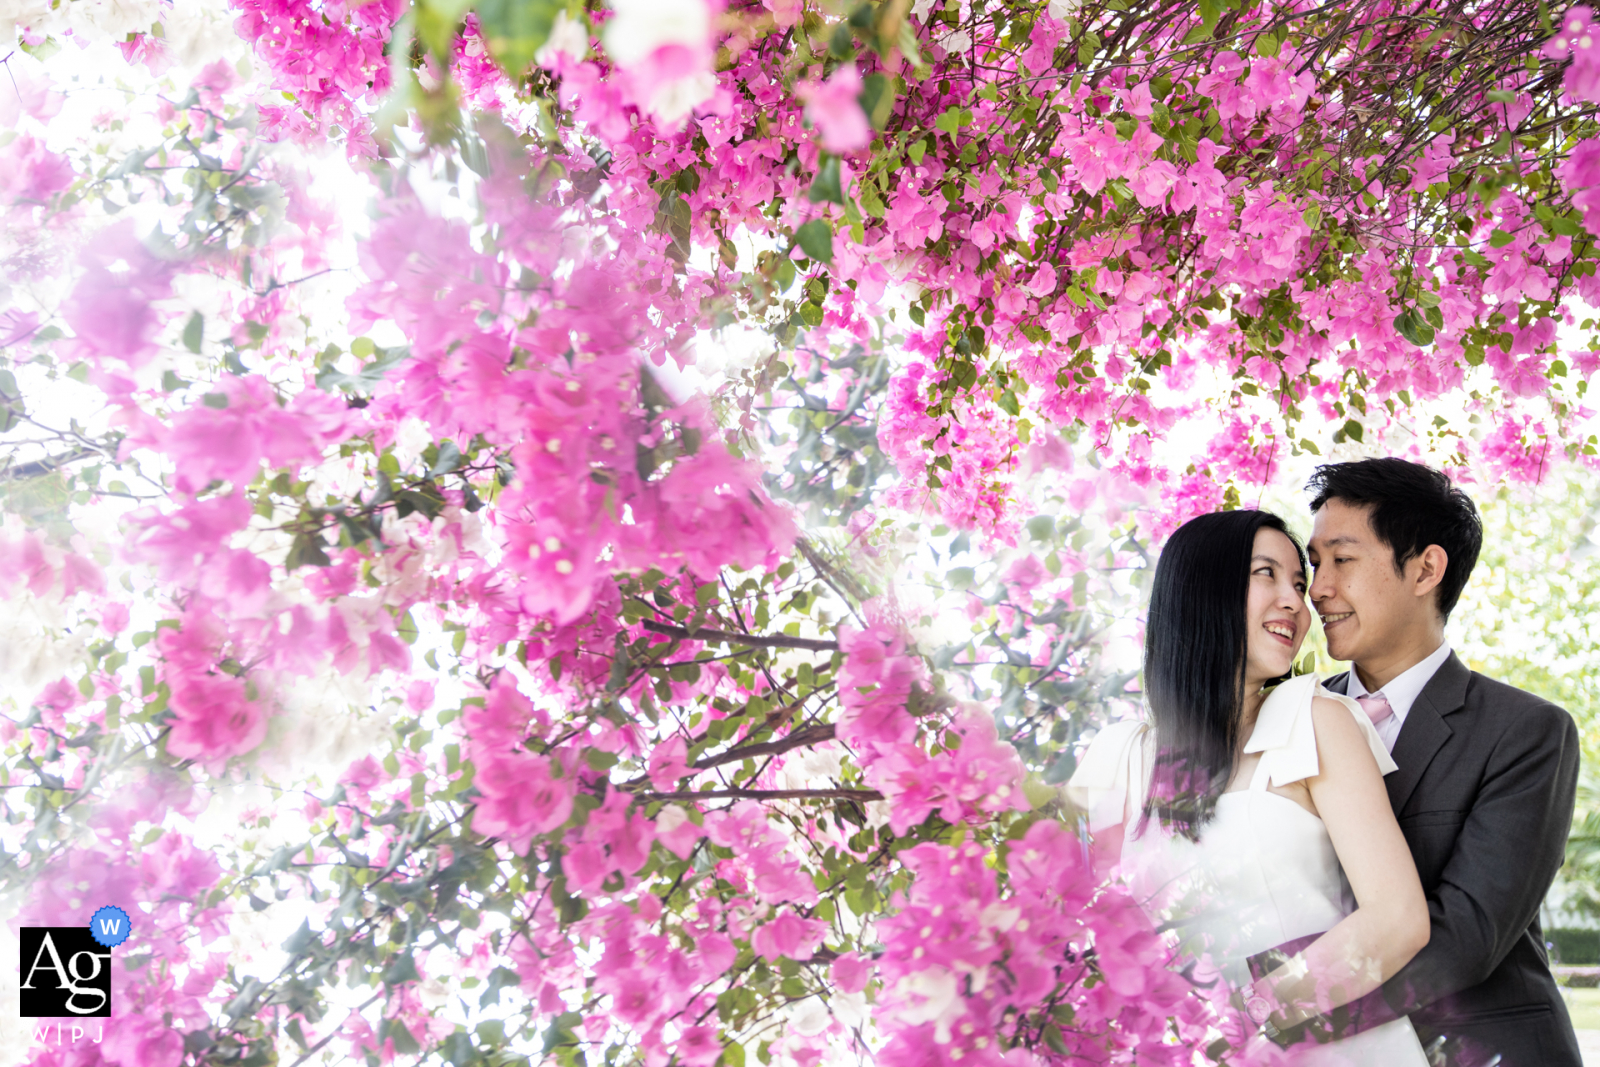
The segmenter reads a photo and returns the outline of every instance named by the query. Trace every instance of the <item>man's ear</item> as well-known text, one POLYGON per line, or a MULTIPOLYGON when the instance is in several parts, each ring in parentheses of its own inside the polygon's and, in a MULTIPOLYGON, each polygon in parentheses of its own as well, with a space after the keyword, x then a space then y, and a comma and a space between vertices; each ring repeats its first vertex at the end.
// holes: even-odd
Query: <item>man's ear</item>
POLYGON ((1411 583, 1413 587, 1413 594, 1417 596, 1426 596, 1431 594, 1443 580, 1448 564, 1448 556, 1443 548, 1436 545, 1430 545, 1411 561, 1411 565, 1407 568, 1411 573, 1411 583))

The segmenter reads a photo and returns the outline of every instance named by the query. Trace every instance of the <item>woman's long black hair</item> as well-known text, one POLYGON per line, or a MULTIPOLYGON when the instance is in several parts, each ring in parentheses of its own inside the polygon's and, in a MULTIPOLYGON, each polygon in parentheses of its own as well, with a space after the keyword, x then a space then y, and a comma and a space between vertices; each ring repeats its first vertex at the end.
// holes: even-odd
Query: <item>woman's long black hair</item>
POLYGON ((1165 829, 1196 840, 1233 772, 1239 744, 1248 634, 1246 615, 1255 534, 1264 527, 1282 532, 1294 543, 1304 570, 1304 550, 1279 516, 1259 510, 1236 510, 1200 515, 1175 531, 1162 551, 1155 572, 1144 646, 1144 690, 1155 732, 1157 754, 1150 792, 1141 821, 1141 831, 1153 814, 1165 829))

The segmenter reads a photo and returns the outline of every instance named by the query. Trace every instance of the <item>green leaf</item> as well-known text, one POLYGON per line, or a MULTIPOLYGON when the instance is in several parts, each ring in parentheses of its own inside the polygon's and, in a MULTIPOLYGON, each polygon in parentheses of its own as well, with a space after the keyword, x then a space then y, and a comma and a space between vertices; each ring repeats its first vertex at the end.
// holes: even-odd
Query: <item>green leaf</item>
POLYGON ((1435 335, 1434 329, 1415 308, 1409 308, 1393 319, 1396 332, 1419 347, 1424 347, 1433 343, 1435 335))
POLYGON ((934 125, 936 129, 952 137, 956 134, 963 122, 963 109, 952 106, 936 117, 934 125))
POLYGON ((306 565, 324 567, 329 566, 331 561, 326 552, 320 536, 308 533, 296 534, 285 560, 285 567, 289 572, 306 565))
POLYGON ((1516 94, 1513 90, 1494 89, 1496 90, 1490 90, 1485 94, 1487 101, 1495 103, 1510 104, 1515 102, 1516 94))
POLYGON ((808 257, 826 264, 831 264, 833 248, 833 232, 827 221, 823 219, 814 219, 799 227, 795 235, 798 244, 808 257))
POLYGON ((858 98, 858 102, 874 128, 880 131, 884 129, 892 112, 897 90, 897 78, 881 73, 872 73, 863 80, 863 86, 858 98))
POLYGON ((1512 243, 1515 239, 1514 235, 1500 228, 1496 228, 1492 232, 1489 239, 1489 245, 1493 248, 1500 248, 1512 243))
POLYGON ((862 211, 867 215, 873 218, 884 218, 887 209, 875 183, 869 180, 861 182, 856 189, 862 211))
POLYGON ((1014 417, 1020 415, 1020 404, 1013 390, 1007 389, 1002 392, 996 402, 1003 411, 1014 417))
POLYGON ((1486 268, 1491 265, 1490 261, 1483 255, 1471 249, 1463 250, 1462 257, 1464 262, 1468 265, 1482 268, 1486 268))
POLYGON ((1559 236, 1575 237, 1581 235, 1584 231, 1582 225, 1576 220, 1567 216, 1555 216, 1547 221, 1546 226, 1550 231, 1559 236))
POLYGON ((432 465, 429 474, 433 476, 454 471, 460 467, 462 462, 462 456, 458 447, 452 441, 446 440, 439 445, 437 458, 432 465))
POLYGON ((843 205, 845 200, 841 185, 841 170, 839 158, 830 154, 824 156, 816 177, 809 189, 808 199, 813 202, 831 202, 843 205))
POLYGON ((1227 8, 1226 0, 1200 0, 1198 5, 1206 36, 1210 36, 1214 30, 1222 14, 1227 8))
POLYGON ((484 39, 492 58, 514 79, 518 79, 534 60, 536 54, 547 41, 556 17, 567 5, 561 0, 478 0, 476 10, 484 39))
MULTIPOLYGON (((316 378, 317 385, 326 391, 338 390, 358 396, 369 396, 386 374, 409 356, 409 347, 404 345, 389 348, 375 349, 379 356, 377 360, 367 364, 354 374, 346 374, 330 366, 319 372, 316 378)), ((351 345, 352 352, 358 354, 356 350, 362 337, 351 345)))
POLYGON ((456 34, 456 28, 470 6, 470 0, 420 0, 415 9, 418 36, 432 54, 443 57, 447 55, 456 34))
POLYGON ((913 165, 920 165, 924 157, 927 150, 927 144, 925 140, 919 140, 910 144, 907 148, 908 155, 913 165))
POLYGON ((438 1048, 439 1054, 454 1067, 468 1067, 476 1056, 470 1035, 462 1030, 450 1035, 438 1048))
MULTIPOLYGON (((567 1045, 576 1045, 578 1041, 575 1031, 582 1021, 582 1016, 576 1012, 567 1012, 553 1018, 544 1036, 543 1055, 547 1056, 556 1048, 567 1045)), ((480 1023, 480 1035, 482 1027, 480 1023)))
POLYGON ((1363 441, 1363 428, 1361 424, 1355 420, 1351 419, 1344 424, 1340 431, 1343 436, 1359 443, 1363 441))
POLYGON ((182 342, 190 352, 196 354, 200 353, 203 339, 204 319, 200 312, 196 311, 190 317, 186 324, 182 334, 182 342))
POLYGON ((10 370, 0 369, 0 406, 0 426, 0 433, 8 432, 16 426, 26 411, 16 380, 10 370))

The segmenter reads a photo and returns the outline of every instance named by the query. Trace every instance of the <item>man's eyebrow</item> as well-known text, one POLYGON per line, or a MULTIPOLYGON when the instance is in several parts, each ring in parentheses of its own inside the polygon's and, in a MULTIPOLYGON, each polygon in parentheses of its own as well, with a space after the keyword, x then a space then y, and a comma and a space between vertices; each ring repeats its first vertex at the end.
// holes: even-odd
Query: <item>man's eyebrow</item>
POLYGON ((1331 538, 1324 542, 1328 546, 1350 544, 1361 544, 1361 539, 1355 536, 1349 535, 1342 535, 1340 536, 1331 538))

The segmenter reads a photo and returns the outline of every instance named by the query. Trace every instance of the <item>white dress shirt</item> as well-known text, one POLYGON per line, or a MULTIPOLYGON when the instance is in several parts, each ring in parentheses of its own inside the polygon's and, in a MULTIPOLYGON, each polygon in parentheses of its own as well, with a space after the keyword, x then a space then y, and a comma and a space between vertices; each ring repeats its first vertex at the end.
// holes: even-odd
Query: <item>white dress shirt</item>
POLYGON ((1414 702, 1437 671, 1450 656, 1452 650, 1446 640, 1436 651, 1403 672, 1380 689, 1379 694, 1370 694, 1352 666, 1345 694, 1353 698, 1371 695, 1381 695, 1386 698, 1393 712, 1392 718, 1377 726, 1378 734, 1391 753, 1397 737, 1414 702))

